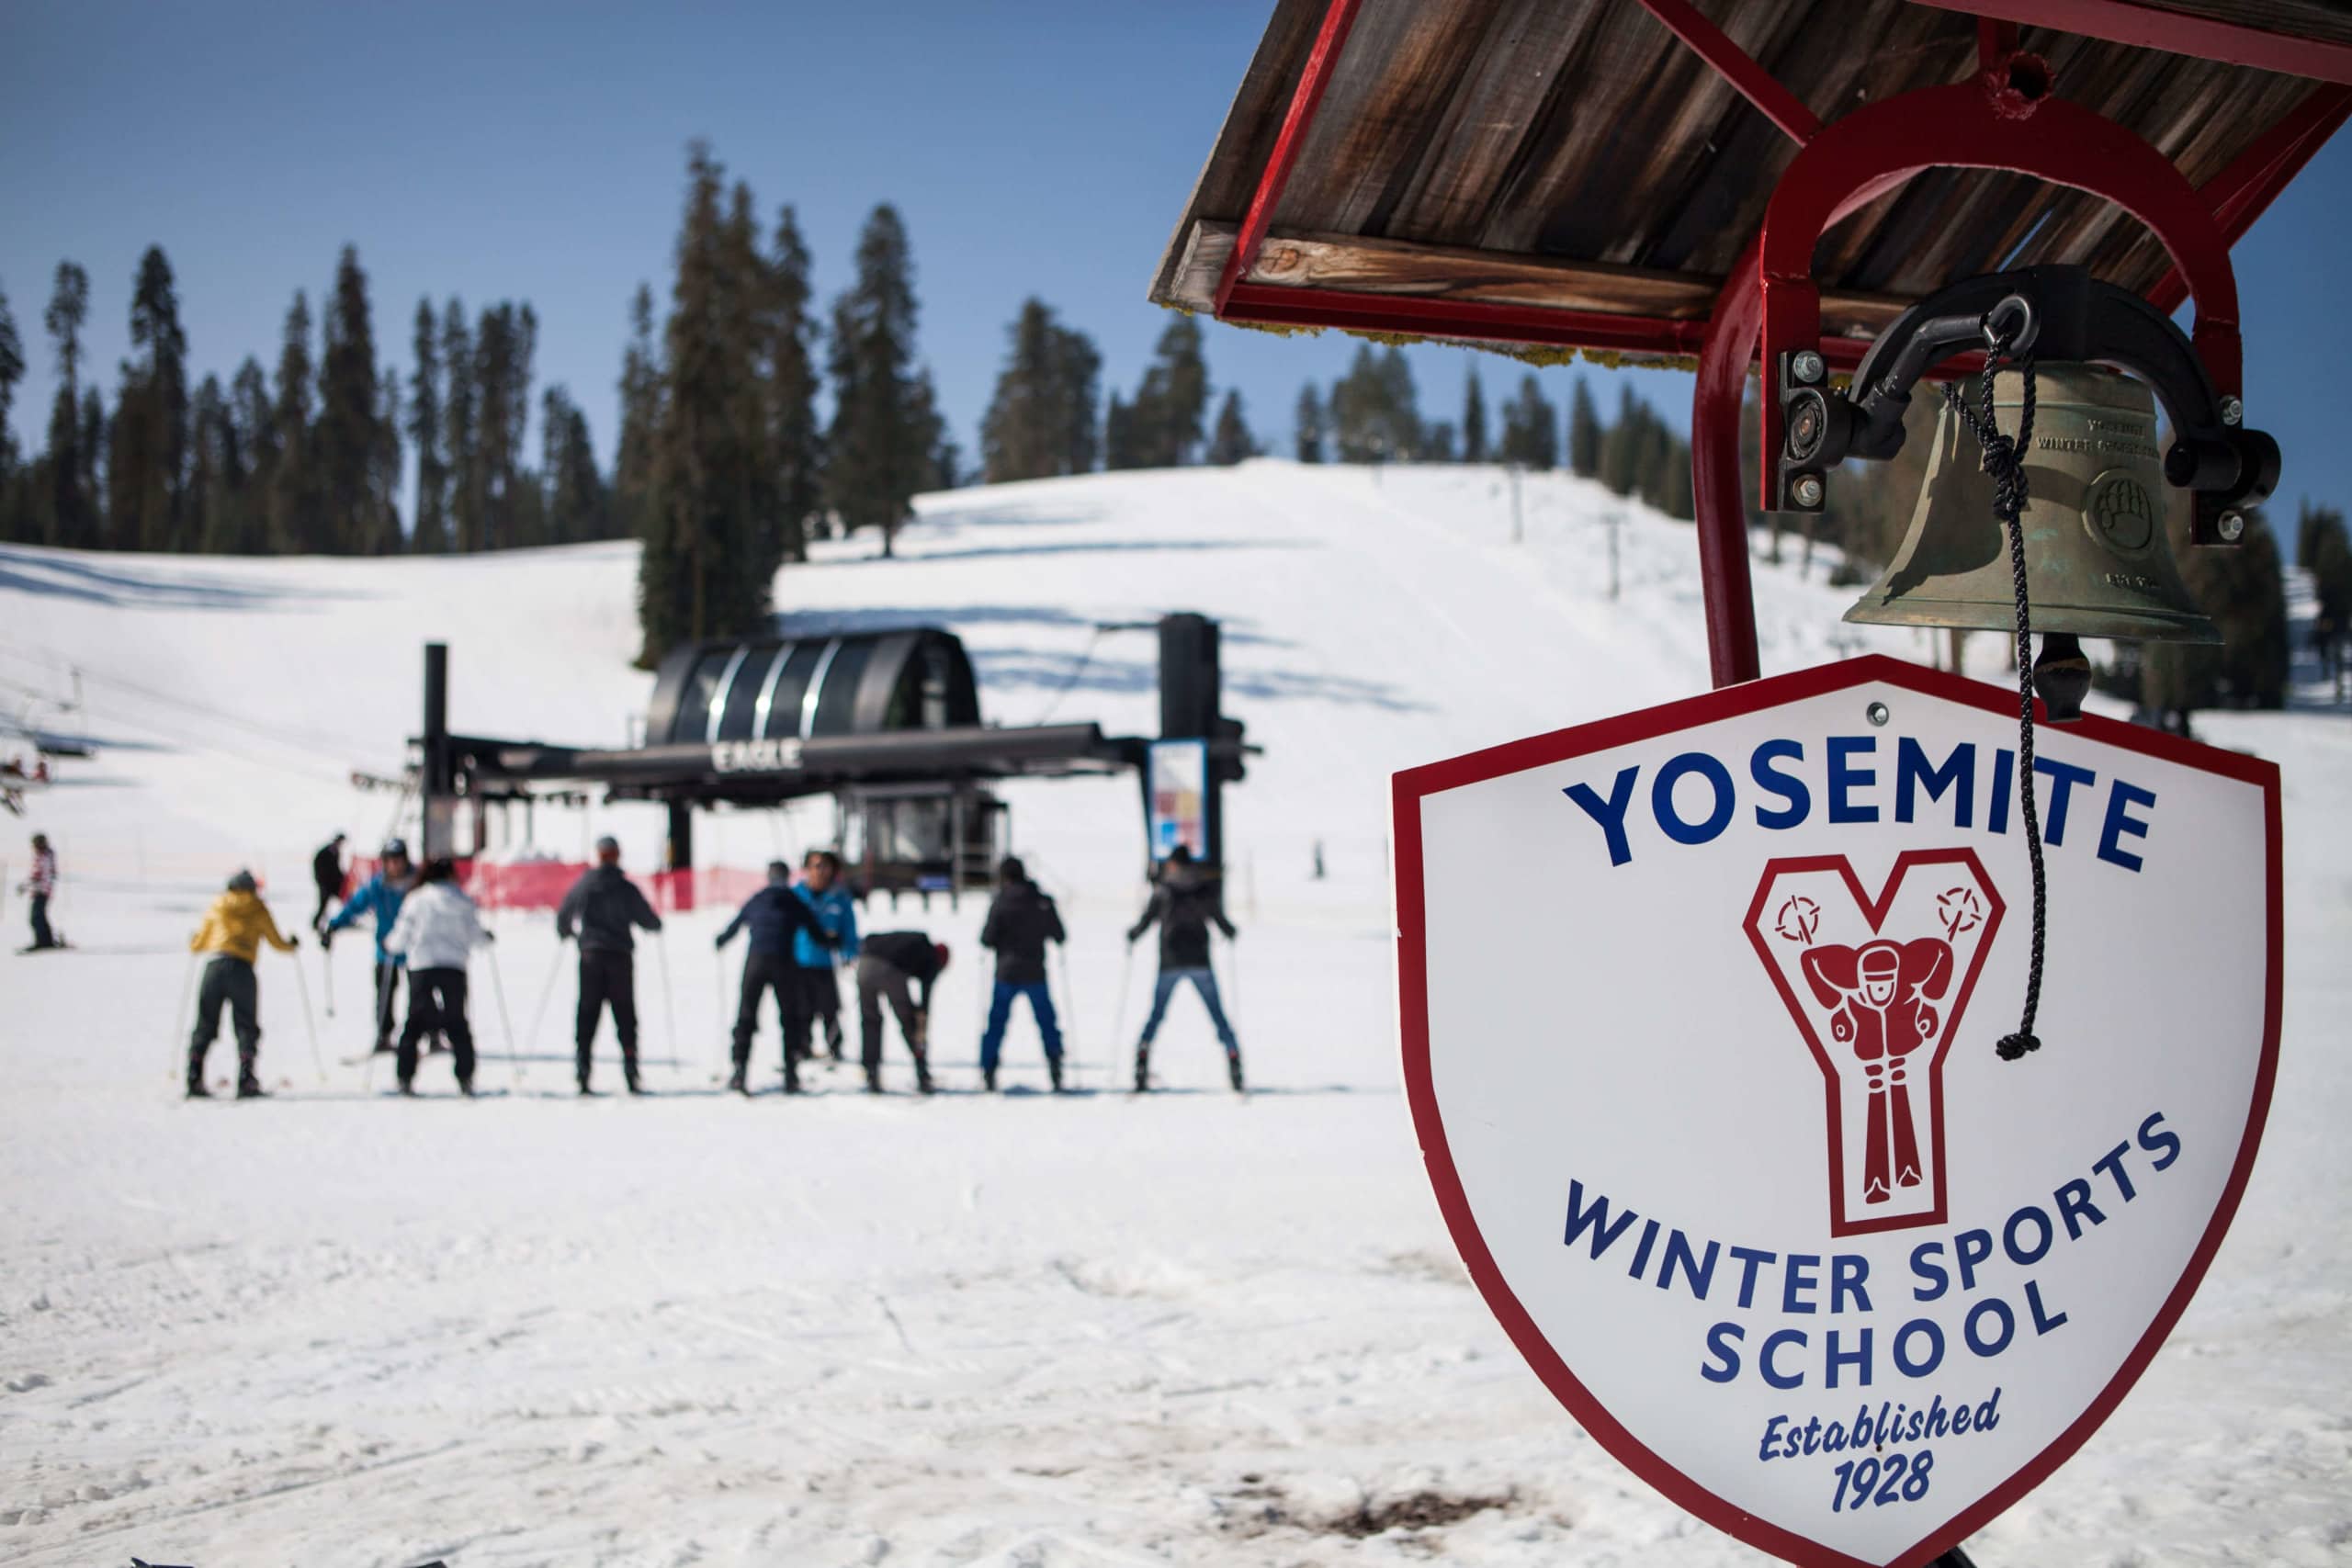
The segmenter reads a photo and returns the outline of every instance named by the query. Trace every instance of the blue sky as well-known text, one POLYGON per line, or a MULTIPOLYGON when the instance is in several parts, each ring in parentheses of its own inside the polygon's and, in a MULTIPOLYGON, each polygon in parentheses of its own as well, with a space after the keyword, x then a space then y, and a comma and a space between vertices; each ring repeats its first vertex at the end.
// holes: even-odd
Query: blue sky
MULTIPOLYGON (((792 201, 812 249, 820 301, 843 286, 858 225, 876 200, 898 203, 912 232, 922 314, 920 344, 968 458, 1018 302, 1035 292, 1096 338, 1109 385, 1132 389, 1166 316, 1142 300, 1151 271, 1263 27, 1267 6, 1208 0, 1181 6, 997 0, 989 5, 418 5, 390 8, 277 4, 53 4, 12 0, 0 73, 0 276, 32 366, 11 419, 22 447, 40 445, 55 379, 41 313, 59 259, 80 261, 93 280, 88 361, 111 389, 126 352, 130 281, 144 246, 161 243, 175 268, 195 368, 228 375, 247 352, 274 366, 284 312, 298 286, 318 305, 344 243, 356 243, 372 284, 379 357, 405 367, 416 299, 530 299, 540 317, 538 380, 568 384, 609 465, 627 300, 639 279, 665 290, 689 140, 705 136, 764 210, 792 201)), ((2325 282, 2352 245, 2352 142, 2339 137, 2237 250, 2248 337, 2248 420, 2278 434, 2288 453, 2278 512, 2301 495, 2352 503, 2352 457, 2335 367, 2352 356, 2352 322, 2325 282)), ((1306 341, 1212 326, 1207 358, 1216 386, 1238 386, 1260 439, 1285 451, 1298 385, 1342 370, 1355 343, 1335 334, 1306 341)), ((1522 371, 1494 357, 1431 348, 1412 351, 1425 416, 1457 418, 1465 366, 1479 364, 1491 404, 1522 371)), ((1636 383, 1687 426, 1688 377, 1643 372, 1636 383)), ((1544 373, 1556 401, 1581 373, 1613 404, 1616 377, 1584 369, 1544 373)))

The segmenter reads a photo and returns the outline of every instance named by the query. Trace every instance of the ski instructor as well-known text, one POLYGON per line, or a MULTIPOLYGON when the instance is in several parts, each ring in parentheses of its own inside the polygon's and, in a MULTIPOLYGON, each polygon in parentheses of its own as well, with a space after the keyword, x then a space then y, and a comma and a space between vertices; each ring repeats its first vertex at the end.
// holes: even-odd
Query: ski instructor
POLYGON ((376 1039, 372 1049, 375 1054, 391 1054, 399 986, 405 961, 387 945, 413 877, 413 870, 405 840, 392 837, 381 848, 378 871, 360 886, 323 928, 322 940, 331 942, 333 934, 356 923, 364 913, 372 916, 375 934, 374 979, 376 1039))
POLYGON ((575 1024, 576 1076, 580 1095, 590 1095, 594 1038, 603 1011, 609 1006, 621 1049, 627 1090, 633 1095, 644 1094, 639 1071, 638 1019, 634 994, 632 927, 658 932, 663 924, 642 893, 620 870, 620 848, 616 839, 605 835, 595 843, 596 863, 569 890, 557 913, 558 940, 576 939, 579 945, 579 996, 575 1024))

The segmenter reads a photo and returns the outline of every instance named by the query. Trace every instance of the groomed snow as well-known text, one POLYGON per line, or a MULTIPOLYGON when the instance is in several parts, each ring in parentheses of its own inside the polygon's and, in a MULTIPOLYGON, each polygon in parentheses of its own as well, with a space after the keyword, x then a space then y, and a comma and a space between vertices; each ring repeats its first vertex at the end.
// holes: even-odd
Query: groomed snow
MULTIPOLYGON (((0 550, 0 709, 97 743, 0 837, 12 886, 32 826, 56 839, 67 880, 55 913, 81 952, 0 963, 0 1558, 30 1563, 671 1564, 1378 1562, 1733 1564, 1764 1560, 1670 1508, 1586 1438, 1529 1373, 1465 1280, 1424 1187, 1396 1077, 1385 818, 1392 769, 1702 689, 1705 649, 1690 531, 1563 476, 1524 481, 1525 544, 1510 543, 1508 480, 1489 468, 1320 469, 1261 460, 1238 469, 1102 476, 930 496, 892 563, 861 539, 778 580, 788 610, 944 622, 973 649, 990 719, 1094 718, 1119 734, 1155 726, 1153 639, 1091 628, 1189 608, 1224 617, 1229 708, 1267 750, 1227 801, 1238 950, 1220 953, 1258 1095, 1236 1101, 1198 1007, 1182 998, 1157 1054, 1166 1095, 1107 1093, 1139 1021, 1147 961, 1122 984, 1140 830, 1131 782, 1036 784, 1011 789, 1015 838, 1073 926, 1064 1005, 1085 1094, 1050 1100, 1026 1015, 1013 1028, 1005 1096, 977 1095, 978 908, 868 909, 869 929, 922 925, 956 948, 934 1015, 946 1097, 921 1103, 894 1039, 885 1100, 820 1070, 817 1096, 733 1100, 713 1084, 733 975, 709 951, 719 913, 684 915, 639 960, 655 1100, 576 1101, 567 1081, 570 987, 545 917, 500 916, 496 964, 474 969, 486 1101, 459 1103, 438 1060, 407 1105, 361 1065, 365 942, 334 949, 332 1021, 319 952, 300 955, 327 1066, 313 1069, 294 963, 261 962, 268 1105, 177 1100, 186 932, 228 871, 252 865, 284 921, 308 919, 307 856, 331 830, 379 839, 393 796, 352 789, 351 770, 394 773, 417 709, 421 643, 448 641, 458 729, 619 744, 650 689, 636 654, 631 545, 425 561, 218 560, 0 550), (1610 517, 1619 517, 1622 597, 1607 596, 1610 517)), ((2351 1155, 2352 725, 2309 710, 2205 718, 2206 738, 2276 758, 2286 773, 2289 1008, 2272 1127, 2235 1229, 2173 1340, 2105 1429, 2045 1486, 1970 1543, 1981 1564, 2329 1564, 2352 1554, 2351 1155)), ((1926 658, 1925 637, 1840 627, 1847 592, 1801 578, 1758 566, 1768 671, 1869 648, 1926 658)), ((830 807, 702 819, 701 860, 747 867, 830 835, 830 807)), ((541 812, 537 850, 569 854, 608 828, 648 865, 658 811, 541 812)), ((2000 679, 1997 638, 1975 638, 1978 672, 2000 679)), ((754 1058, 775 1085, 774 1022, 754 1058)))

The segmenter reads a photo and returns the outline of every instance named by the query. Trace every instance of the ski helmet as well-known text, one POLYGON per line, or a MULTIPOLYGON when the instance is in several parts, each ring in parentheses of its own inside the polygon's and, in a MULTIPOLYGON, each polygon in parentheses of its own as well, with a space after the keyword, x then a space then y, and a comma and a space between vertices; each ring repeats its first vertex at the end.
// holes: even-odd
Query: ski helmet
POLYGON ((383 845, 380 858, 387 860, 398 859, 402 860, 409 860, 409 849, 404 840, 396 837, 389 840, 383 845))
POLYGON ((229 879, 226 886, 228 890, 232 892, 250 893, 256 891, 257 886, 256 880, 249 870, 241 869, 229 879))

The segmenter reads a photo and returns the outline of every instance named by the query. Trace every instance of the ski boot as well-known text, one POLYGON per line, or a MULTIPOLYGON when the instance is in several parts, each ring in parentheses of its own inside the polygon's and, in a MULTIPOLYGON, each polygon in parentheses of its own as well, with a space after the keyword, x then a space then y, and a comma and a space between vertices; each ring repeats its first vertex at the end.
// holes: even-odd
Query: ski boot
POLYGON ((935 1086, 926 1063, 918 1058, 917 1066, 917 1089, 919 1095, 929 1096, 935 1093, 935 1086))
POLYGON ((199 1077, 191 1077, 186 1084, 185 1098, 191 1100, 201 1100, 212 1098, 210 1092, 205 1086, 199 1077))
POLYGON ((470 1081, 460 1079, 458 1086, 461 1097, 470 1100, 476 1098, 476 1092, 470 1081))
POLYGON ((868 1067, 864 1070, 865 1091, 870 1094, 879 1094, 884 1093, 879 1067, 868 1067))
POLYGON ((797 1064, 793 1058, 787 1055, 785 1066, 783 1092, 787 1095, 800 1095, 803 1091, 797 1064))
POLYGON ((255 1077, 249 1074, 240 1075, 235 1090, 235 1098, 240 1100, 267 1098, 267 1093, 255 1077))
POLYGON ((642 1084, 637 1068, 633 1063, 625 1066, 625 1081, 627 1093, 632 1096, 644 1096, 647 1092, 642 1084))
POLYGON ((996 1091, 998 1087, 997 1077, 999 1069, 993 1066, 985 1066, 983 1069, 983 1077, 984 1091, 992 1093, 996 1091))
POLYGON ((1047 1063, 1051 1091, 1057 1094, 1064 1092, 1063 1061, 1058 1055, 1048 1059, 1047 1063))
POLYGON ((744 1065, 739 1063, 734 1066, 727 1083, 727 1089, 730 1091, 748 1097, 750 1092, 748 1088, 746 1068, 744 1065))
POLYGON ((1134 1092, 1137 1094, 1148 1093, 1149 1089, 1149 1064, 1148 1048, 1139 1048, 1135 1058, 1134 1092))
POLYGON ((1230 1085, 1237 1093, 1246 1092, 1242 1063, 1238 1049, 1227 1049, 1227 1059, 1230 1085))
POLYGON ((401 1079, 396 1086, 396 1092, 400 1097, 412 1099, 416 1098, 416 1092, 411 1080, 407 1079, 401 1079))

